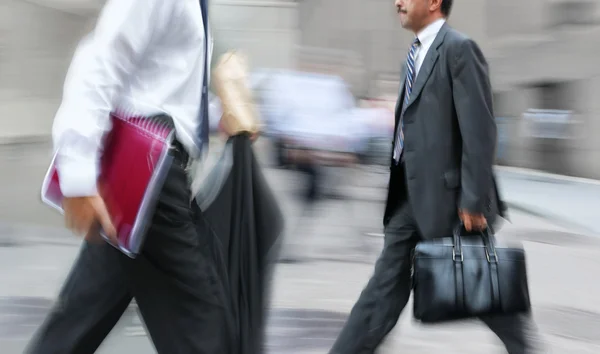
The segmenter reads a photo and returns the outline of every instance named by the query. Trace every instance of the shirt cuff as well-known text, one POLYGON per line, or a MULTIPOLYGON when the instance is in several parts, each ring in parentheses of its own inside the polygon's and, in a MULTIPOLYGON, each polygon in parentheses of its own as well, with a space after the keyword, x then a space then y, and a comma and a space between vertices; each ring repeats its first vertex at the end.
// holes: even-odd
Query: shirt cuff
POLYGON ((94 196, 98 194, 97 185, 98 171, 97 162, 94 158, 90 159, 86 158, 75 158, 67 156, 58 156, 58 161, 57 166, 61 191, 64 197, 79 197, 94 196))

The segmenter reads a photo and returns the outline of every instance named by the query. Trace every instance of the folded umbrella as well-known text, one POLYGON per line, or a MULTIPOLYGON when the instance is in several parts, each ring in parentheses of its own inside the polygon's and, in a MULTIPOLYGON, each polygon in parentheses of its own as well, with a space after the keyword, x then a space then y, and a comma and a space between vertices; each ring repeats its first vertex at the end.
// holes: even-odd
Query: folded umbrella
POLYGON ((229 310, 233 342, 232 354, 256 354, 263 353, 266 316, 272 269, 278 249, 278 239, 283 230, 283 216, 278 203, 261 170, 253 151, 249 134, 243 133, 230 138, 219 160, 203 181, 193 204, 197 209, 197 227, 199 232, 211 235, 211 247, 231 306, 229 310))

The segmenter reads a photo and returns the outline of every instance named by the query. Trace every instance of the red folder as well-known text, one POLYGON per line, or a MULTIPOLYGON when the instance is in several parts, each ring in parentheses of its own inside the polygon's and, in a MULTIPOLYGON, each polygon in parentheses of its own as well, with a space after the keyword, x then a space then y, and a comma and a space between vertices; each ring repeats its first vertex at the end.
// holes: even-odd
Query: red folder
MULTIPOLYGON (((107 134, 100 163, 101 169, 98 181, 99 191, 104 200, 117 232, 118 244, 112 244, 131 258, 135 258, 142 248, 145 236, 153 215, 159 193, 162 188, 173 158, 169 152, 174 138, 174 129, 166 123, 144 117, 123 118, 112 114, 112 130, 107 134)), ((42 185, 42 201, 63 213, 62 204, 63 195, 60 188, 59 175, 56 169, 56 153, 42 185)), ((101 232, 104 238, 108 241, 107 237, 101 232)))

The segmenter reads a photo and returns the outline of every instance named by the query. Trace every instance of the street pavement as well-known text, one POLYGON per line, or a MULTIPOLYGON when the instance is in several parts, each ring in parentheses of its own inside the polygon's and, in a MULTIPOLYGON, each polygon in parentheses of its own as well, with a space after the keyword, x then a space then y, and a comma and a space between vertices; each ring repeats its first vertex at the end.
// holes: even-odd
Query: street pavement
MULTIPOLYGON (((381 246, 382 239, 375 236, 362 235, 365 248, 356 247, 358 239, 349 226, 343 227, 346 217, 342 201, 328 203, 329 214, 314 220, 311 240, 301 262, 277 265, 268 338, 269 353, 325 353, 340 328, 352 305, 371 273, 374 261, 381 246)), ((567 229, 551 224, 546 220, 515 211, 512 216, 512 224, 506 224, 498 236, 510 240, 523 242, 528 256, 530 284, 535 316, 549 350, 544 352, 592 354, 600 351, 600 338, 596 335, 600 324, 600 288, 592 278, 600 269, 600 242, 595 238, 572 234, 567 229)), ((73 236, 63 243, 45 242, 22 233, 17 241, 0 248, 0 346, 3 354, 19 354, 35 328, 40 324, 77 254, 78 242, 73 236)), ((467 322, 448 326, 422 326, 411 320, 410 303, 381 353, 407 352, 412 353, 487 353, 502 352, 493 336, 479 324, 467 322)), ((115 354, 154 352, 133 306, 127 312, 104 345, 100 353, 115 354)), ((365 208, 377 208, 366 203, 365 208)))
MULTIPOLYGON (((381 224, 386 178, 385 169, 358 168, 351 172, 328 170, 333 181, 331 188, 338 197, 319 202, 309 213, 303 206, 298 192, 303 182, 295 172, 266 168, 265 172, 278 196, 287 219, 284 253, 299 262, 277 264, 268 335, 269 354, 301 354, 326 353, 358 295, 372 272, 373 264, 382 245, 381 224)), ((538 216, 542 207, 549 209, 562 198, 565 203, 578 204, 573 193, 559 194, 560 183, 532 183, 519 187, 520 180, 529 183, 533 177, 526 171, 499 171, 500 185, 511 207, 520 198, 538 208, 535 212, 522 208, 511 208, 511 223, 506 223, 498 236, 507 239, 522 242, 527 252, 529 277, 535 317, 546 346, 544 353, 592 354, 600 352, 600 338, 597 334, 600 327, 600 288, 592 276, 600 271, 600 239, 580 222, 538 216), (546 185, 537 204, 533 186, 546 185)), ((0 353, 5 354, 21 353, 25 344, 48 311, 77 253, 79 241, 62 229, 60 217, 40 204, 37 189, 49 157, 48 146, 22 146, 0 147, 2 174, 0 178, 0 333, 0 353)), ((478 323, 468 322, 442 326, 424 326, 413 322, 410 304, 382 349, 381 353, 503 353, 493 335, 478 323)), ((109 354, 154 352, 133 304, 103 346, 99 353, 109 354)), ((594 208, 591 189, 579 196, 590 204, 578 210, 577 216, 594 208)), ((261 159, 268 165, 269 155, 261 153, 261 159)), ((266 151, 266 146, 257 145, 257 150, 266 151)), ((561 210, 552 209, 559 216, 561 210)))
POLYGON ((525 169, 505 167, 500 167, 496 169, 499 180, 499 184, 505 199, 510 206, 529 213, 548 218, 588 234, 600 235, 600 224, 598 220, 600 213, 600 181, 556 175, 525 169))

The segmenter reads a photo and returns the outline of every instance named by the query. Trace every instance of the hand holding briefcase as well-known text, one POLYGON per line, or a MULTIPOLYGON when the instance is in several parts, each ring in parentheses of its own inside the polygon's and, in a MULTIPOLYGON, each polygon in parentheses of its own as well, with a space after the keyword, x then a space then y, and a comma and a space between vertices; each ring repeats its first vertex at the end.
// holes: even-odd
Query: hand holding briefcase
POLYGON ((521 247, 505 247, 497 245, 494 237, 489 228, 477 235, 462 236, 463 228, 462 223, 455 230, 451 237, 423 241, 417 244, 413 254, 413 273, 414 317, 424 323, 434 323, 495 314, 510 314, 530 311, 530 302, 526 269, 525 252, 521 247))

